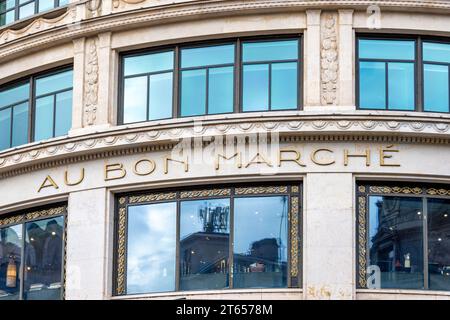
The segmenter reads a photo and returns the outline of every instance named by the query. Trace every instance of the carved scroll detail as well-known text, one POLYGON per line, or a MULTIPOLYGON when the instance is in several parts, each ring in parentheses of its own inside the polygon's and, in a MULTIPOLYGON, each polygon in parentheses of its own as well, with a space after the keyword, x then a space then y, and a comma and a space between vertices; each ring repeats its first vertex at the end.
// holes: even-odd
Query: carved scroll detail
POLYGON ((337 105, 338 74, 339 64, 338 58, 337 25, 337 15, 330 13, 326 13, 324 19, 322 20, 321 33, 321 101, 322 105, 337 105))
POLYGON ((86 59, 85 82, 84 109, 84 125, 87 126, 94 125, 96 121, 96 116, 98 104, 98 80, 99 76, 98 57, 98 38, 92 38, 87 41, 86 48, 86 59))

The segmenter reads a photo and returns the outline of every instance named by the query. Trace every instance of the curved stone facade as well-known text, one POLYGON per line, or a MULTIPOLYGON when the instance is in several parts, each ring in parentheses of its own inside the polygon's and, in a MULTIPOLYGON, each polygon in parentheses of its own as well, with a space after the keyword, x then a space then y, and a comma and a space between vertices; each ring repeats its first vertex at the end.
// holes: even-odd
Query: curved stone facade
POLYGON ((357 109, 356 40, 359 34, 407 35, 439 38, 450 42, 450 0, 402 1, 194 0, 84 0, 71 2, 67 5, 0 28, 0 86, 43 71, 66 65, 73 65, 72 125, 68 135, 18 146, 0 152, 0 214, 6 216, 23 210, 61 202, 67 203, 65 270, 64 290, 66 299, 228 298, 235 299, 395 299, 399 298, 450 299, 450 292, 441 290, 375 289, 362 288, 358 282, 360 263, 357 186, 370 182, 416 186, 429 185, 450 189, 450 113, 374 110, 357 109), (230 289, 127 295, 117 295, 117 195, 155 190, 215 187, 246 184, 277 184, 297 181, 301 185, 299 249, 290 251, 299 261, 299 285, 282 289, 230 289), (289 35, 301 38, 301 65, 299 86, 301 101, 299 110, 240 113, 187 117, 123 124, 119 122, 121 55, 127 52, 189 43, 277 35, 289 35), (242 157, 239 164, 225 159, 239 152, 242 157))

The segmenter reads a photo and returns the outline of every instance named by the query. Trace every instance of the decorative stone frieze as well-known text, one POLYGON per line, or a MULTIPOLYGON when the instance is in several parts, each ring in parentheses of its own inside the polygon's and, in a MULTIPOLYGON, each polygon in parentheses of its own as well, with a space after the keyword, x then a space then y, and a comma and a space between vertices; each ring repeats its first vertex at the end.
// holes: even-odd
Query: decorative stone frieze
POLYGON ((338 77, 339 66, 338 53, 338 43, 337 20, 337 14, 333 12, 323 12, 321 20, 321 101, 322 105, 337 105, 338 77))
POLYGON ((99 77, 98 54, 98 39, 99 38, 95 37, 88 40, 86 44, 86 57, 85 59, 86 63, 85 68, 85 82, 84 103, 83 122, 85 126, 90 126, 95 124, 97 115, 98 99, 98 88, 99 84, 98 81, 99 77))

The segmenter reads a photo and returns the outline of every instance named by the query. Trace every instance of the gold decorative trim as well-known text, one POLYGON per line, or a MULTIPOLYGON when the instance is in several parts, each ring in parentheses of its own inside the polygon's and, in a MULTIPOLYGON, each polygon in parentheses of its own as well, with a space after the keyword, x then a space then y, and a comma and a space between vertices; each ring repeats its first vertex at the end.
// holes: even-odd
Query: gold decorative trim
POLYGON ((33 211, 19 215, 17 215, 10 217, 2 219, 0 219, 0 226, 3 226, 25 222, 29 220, 33 220, 43 218, 64 214, 66 210, 66 206, 61 206, 63 207, 57 207, 46 209, 35 211, 33 211))
POLYGON ((235 188, 235 194, 238 195, 243 195, 264 194, 284 194, 288 193, 288 187, 286 186, 272 186, 268 187, 251 187, 239 188, 235 188))
POLYGON ((367 266, 367 260, 366 256, 367 252, 367 241, 366 218, 366 196, 358 196, 358 261, 359 265, 358 276, 358 283, 360 288, 366 288, 367 286, 366 272, 367 266))
POLYGON ((117 294, 122 295, 126 293, 125 286, 125 269, 126 261, 125 257, 126 235, 126 208, 124 207, 119 208, 118 226, 118 230, 117 267, 117 294))
POLYGON ((394 194, 411 194, 418 195, 423 194, 423 188, 413 187, 414 188, 408 187, 399 187, 393 186, 395 187, 381 186, 370 186, 369 189, 370 193, 394 194))
POLYGON ((366 192, 366 187, 361 185, 358 187, 358 190, 359 192, 364 193, 366 192))
POLYGON ((291 226, 290 230, 291 244, 291 250, 290 254, 291 262, 290 260, 291 268, 290 273, 292 277, 298 277, 299 269, 298 271, 299 257, 299 231, 298 227, 299 221, 299 198, 294 195, 291 199, 291 205, 290 218, 291 226))
POLYGON ((450 189, 446 189, 440 188, 439 189, 433 188, 428 188, 430 189, 426 189, 426 194, 430 195, 445 196, 450 196, 450 189))
POLYGON ((184 191, 180 192, 180 197, 181 199, 194 198, 211 197, 218 196, 230 196, 231 194, 231 189, 206 189, 204 190, 184 191))
POLYGON ((129 198, 129 202, 130 204, 155 201, 167 200, 171 200, 176 199, 176 192, 170 192, 168 193, 156 193, 144 195, 134 196, 130 196, 129 198))
POLYGON ((293 193, 299 193, 299 187, 297 186, 292 186, 291 190, 292 192, 293 193))

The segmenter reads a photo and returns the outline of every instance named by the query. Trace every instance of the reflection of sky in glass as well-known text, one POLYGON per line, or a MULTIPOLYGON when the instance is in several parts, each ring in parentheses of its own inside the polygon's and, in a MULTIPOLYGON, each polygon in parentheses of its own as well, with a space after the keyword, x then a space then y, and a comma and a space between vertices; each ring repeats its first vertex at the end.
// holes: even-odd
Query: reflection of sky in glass
POLYGON ((288 197, 284 196, 273 196, 271 197, 258 197, 236 198, 234 205, 234 250, 235 254, 247 254, 250 250, 253 243, 260 240, 270 238, 276 238, 279 242, 281 239, 281 252, 280 256, 282 261, 287 261, 287 221, 288 197))
POLYGON ((176 202, 162 203, 129 207, 128 212, 128 241, 127 264, 127 293, 159 292, 175 290, 175 267, 176 245, 176 202))
POLYGON ((376 235, 378 228, 379 223, 378 214, 378 209, 377 204, 378 202, 382 202, 383 198, 384 197, 378 196, 370 196, 369 199, 369 238, 371 239, 376 235))
MULTIPOLYGON (((211 200, 207 200, 185 201, 181 202, 180 217, 180 239, 182 240, 186 238, 190 235, 197 232, 204 232, 203 221, 200 217, 199 213, 201 209, 209 208, 210 210, 221 207, 225 210, 227 207, 229 211, 230 199, 213 199, 211 200)), ((225 233, 229 233, 229 214, 226 223, 226 230, 215 230, 215 232, 225 233)))

